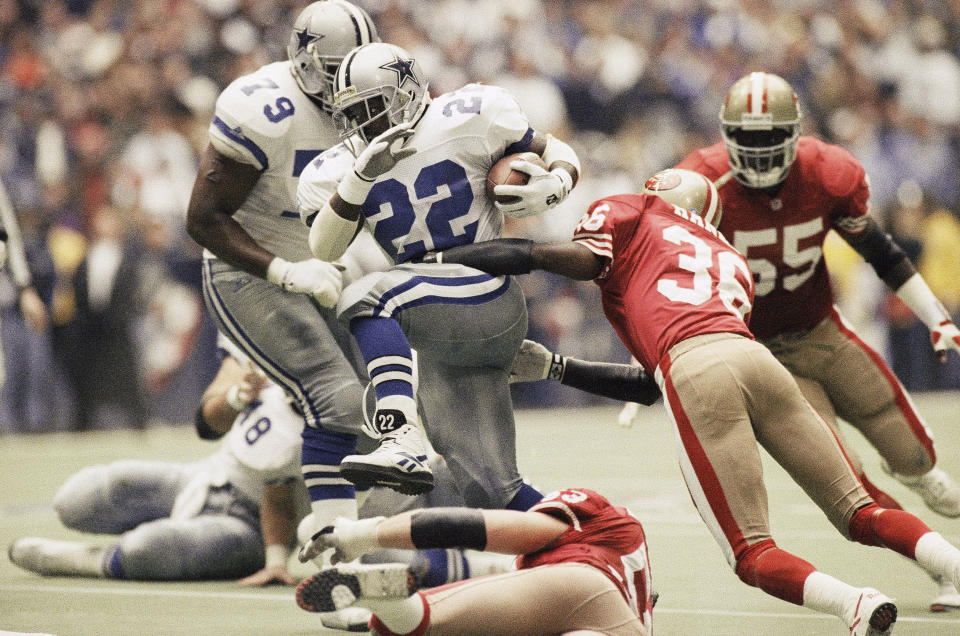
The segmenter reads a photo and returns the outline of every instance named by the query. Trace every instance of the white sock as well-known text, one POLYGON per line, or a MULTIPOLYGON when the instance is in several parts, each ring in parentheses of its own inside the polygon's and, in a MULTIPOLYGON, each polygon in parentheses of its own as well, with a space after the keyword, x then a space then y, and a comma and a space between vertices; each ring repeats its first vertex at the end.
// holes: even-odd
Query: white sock
POLYGON ((488 574, 499 573, 513 570, 516 557, 512 555, 500 554, 489 552, 483 552, 472 550, 464 550, 463 554, 469 569, 469 577, 476 577, 488 574))
POLYGON ((368 608, 388 629, 397 634, 406 634, 415 630, 420 624, 424 616, 424 600, 419 594, 415 593, 404 599, 382 599, 384 600, 362 598, 355 602, 354 605, 368 608))
POLYGON ((384 409, 391 409, 400 410, 404 415, 408 423, 416 425, 419 421, 416 402, 413 398, 402 395, 390 395, 378 400, 377 401, 377 410, 384 409))
POLYGON ((831 576, 815 570, 805 579, 803 591, 803 607, 839 617, 845 624, 850 625, 854 619, 855 607, 862 590, 854 587, 831 576))
POLYGON ((942 537, 939 533, 932 531, 925 534, 919 539, 915 548, 915 556, 917 561, 924 569, 941 575, 948 581, 953 582, 955 586, 960 587, 960 551, 942 537))

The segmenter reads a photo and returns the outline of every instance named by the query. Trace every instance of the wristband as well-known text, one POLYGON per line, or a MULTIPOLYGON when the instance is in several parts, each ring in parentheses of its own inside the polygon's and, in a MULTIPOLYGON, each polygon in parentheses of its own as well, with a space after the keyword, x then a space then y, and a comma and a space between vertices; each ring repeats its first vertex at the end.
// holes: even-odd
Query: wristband
POLYGON ((240 395, 240 384, 233 384, 228 390, 225 397, 226 403, 234 410, 238 412, 243 411, 248 405, 250 402, 240 395))
POLYGON ((894 292, 931 331, 938 328, 943 321, 950 320, 950 316, 919 273, 915 273, 894 292))
POLYGON ((270 544, 265 547, 265 568, 280 567, 286 568, 291 551, 286 545, 280 544, 270 544))
POLYGON ((375 181, 368 181, 361 176, 354 170, 342 179, 337 188, 337 192, 342 200, 351 205, 360 206, 364 203, 375 181))
POLYGON ((268 281, 279 286, 283 287, 284 278, 290 262, 280 257, 274 257, 267 268, 266 277, 268 281))
POLYGON ((553 174, 557 175, 560 179, 563 185, 563 191, 568 194, 573 189, 573 179, 569 172, 563 168, 556 168, 550 171, 553 174))
POLYGON ((566 361, 565 357, 557 353, 553 353, 547 374, 545 378, 546 379, 561 381, 564 375, 566 361))

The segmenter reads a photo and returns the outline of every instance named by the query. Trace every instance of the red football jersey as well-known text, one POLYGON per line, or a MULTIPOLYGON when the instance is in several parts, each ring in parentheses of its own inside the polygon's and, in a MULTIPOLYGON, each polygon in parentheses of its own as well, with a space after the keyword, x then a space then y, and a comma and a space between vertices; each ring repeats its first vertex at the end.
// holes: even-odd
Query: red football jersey
POLYGON ((573 239, 602 258, 605 264, 595 282, 601 287, 603 308, 608 319, 630 352, 648 370, 654 370, 671 347, 684 339, 703 334, 726 332, 752 337, 747 325, 753 294, 753 282, 744 258, 696 214, 672 205, 654 195, 633 194, 613 196, 596 201, 579 221, 573 239))
POLYGON ((532 568, 543 565, 574 562, 587 564, 599 568, 617 587, 632 608, 648 627, 652 608, 650 564, 642 524, 625 508, 613 506, 606 498, 589 489, 565 489, 547 495, 529 510, 547 514, 567 523, 571 526, 543 551, 519 556, 517 560, 518 569, 532 568))
MULTIPOLYGON (((866 222, 869 187, 863 167, 853 155, 844 149, 807 136, 799 138, 797 156, 786 179, 774 195, 759 189, 747 188, 731 177, 719 189, 723 210, 720 230, 747 259, 755 279, 756 292, 750 326, 757 338, 765 339, 780 333, 812 328, 828 314, 834 300, 822 247, 828 231, 832 228, 847 236, 862 231, 866 222)), ((676 167, 694 170, 715 181, 730 171, 727 152, 723 142, 691 153, 676 167)))

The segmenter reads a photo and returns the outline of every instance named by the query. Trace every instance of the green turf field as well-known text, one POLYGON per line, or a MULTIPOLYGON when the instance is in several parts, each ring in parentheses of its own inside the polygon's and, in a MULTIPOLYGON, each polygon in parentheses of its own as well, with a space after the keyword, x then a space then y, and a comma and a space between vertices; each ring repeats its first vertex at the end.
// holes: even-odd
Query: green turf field
MULTIPOLYGON (((518 415, 520 469, 543 491, 565 486, 590 487, 631 508, 645 523, 659 603, 654 613, 655 635, 838 635, 846 633, 839 621, 781 602, 741 583, 726 565, 719 550, 690 503, 677 468, 673 438, 660 405, 648 409, 649 421, 626 431, 616 425, 617 407, 558 411, 521 411, 518 415)), ((296 608, 291 588, 246 589, 231 583, 142 583, 66 578, 44 578, 19 569, 0 557, 0 630, 61 635, 246 634, 336 634, 321 627, 315 617, 296 608)), ((0 545, 27 534, 76 539, 83 536, 58 526, 49 502, 60 481, 84 465, 128 457, 189 460, 210 452, 211 445, 195 439, 190 428, 163 428, 140 433, 128 431, 0 437, 3 488, 0 492, 0 545)), ((769 460, 765 466, 774 536, 780 545, 813 562, 820 569, 855 585, 875 587, 896 598, 901 613, 894 632, 899 635, 960 635, 960 614, 930 614, 926 608, 936 588, 916 567, 894 553, 845 542, 779 467, 769 460)), ((936 436, 941 467, 960 477, 960 394, 933 394, 914 396, 936 436)), ((918 497, 880 472, 877 455, 857 437, 853 439, 874 481, 954 543, 960 545, 960 520, 946 520, 925 509, 918 497)), ((295 574, 306 576, 311 571, 296 563, 295 574)))

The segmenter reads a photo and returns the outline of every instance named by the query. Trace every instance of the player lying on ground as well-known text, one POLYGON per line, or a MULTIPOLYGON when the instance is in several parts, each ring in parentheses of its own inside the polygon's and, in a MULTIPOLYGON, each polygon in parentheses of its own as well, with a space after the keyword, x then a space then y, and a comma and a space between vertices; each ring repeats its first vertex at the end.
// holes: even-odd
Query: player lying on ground
POLYGON ((552 634, 575 632, 626 635, 650 634, 653 603, 649 558, 642 525, 628 510, 611 505, 603 496, 586 489, 567 489, 547 495, 527 511, 444 508, 413 511, 392 517, 353 521, 344 519, 318 533, 300 555, 302 560, 332 547, 334 562, 352 561, 323 571, 303 581, 297 589, 297 604, 309 611, 329 611, 355 605, 369 608, 374 614, 370 626, 375 634, 483 635, 552 634), (426 549, 454 546, 518 555, 515 571, 490 575, 424 591, 414 591, 405 567, 367 565, 351 562, 366 553, 385 547, 426 549))
POLYGON ((792 375, 747 329, 754 285, 747 262, 714 227, 722 213, 715 186, 700 174, 686 170, 666 170, 649 179, 643 193, 608 197, 593 203, 577 225, 572 242, 539 244, 528 241, 497 241, 448 249, 432 257, 438 262, 457 262, 496 274, 517 274, 542 269, 580 280, 594 279, 601 288, 604 312, 633 356, 646 368, 654 370, 676 433, 682 473, 694 503, 739 578, 783 600, 840 617, 855 635, 887 633, 898 613, 891 599, 871 588, 856 588, 816 570, 811 564, 778 547, 770 534, 767 499, 757 445, 762 445, 809 495, 843 536, 867 545, 887 547, 918 562, 926 570, 956 582, 960 579, 960 551, 910 513, 878 507, 864 488, 829 427, 804 398, 792 375))

